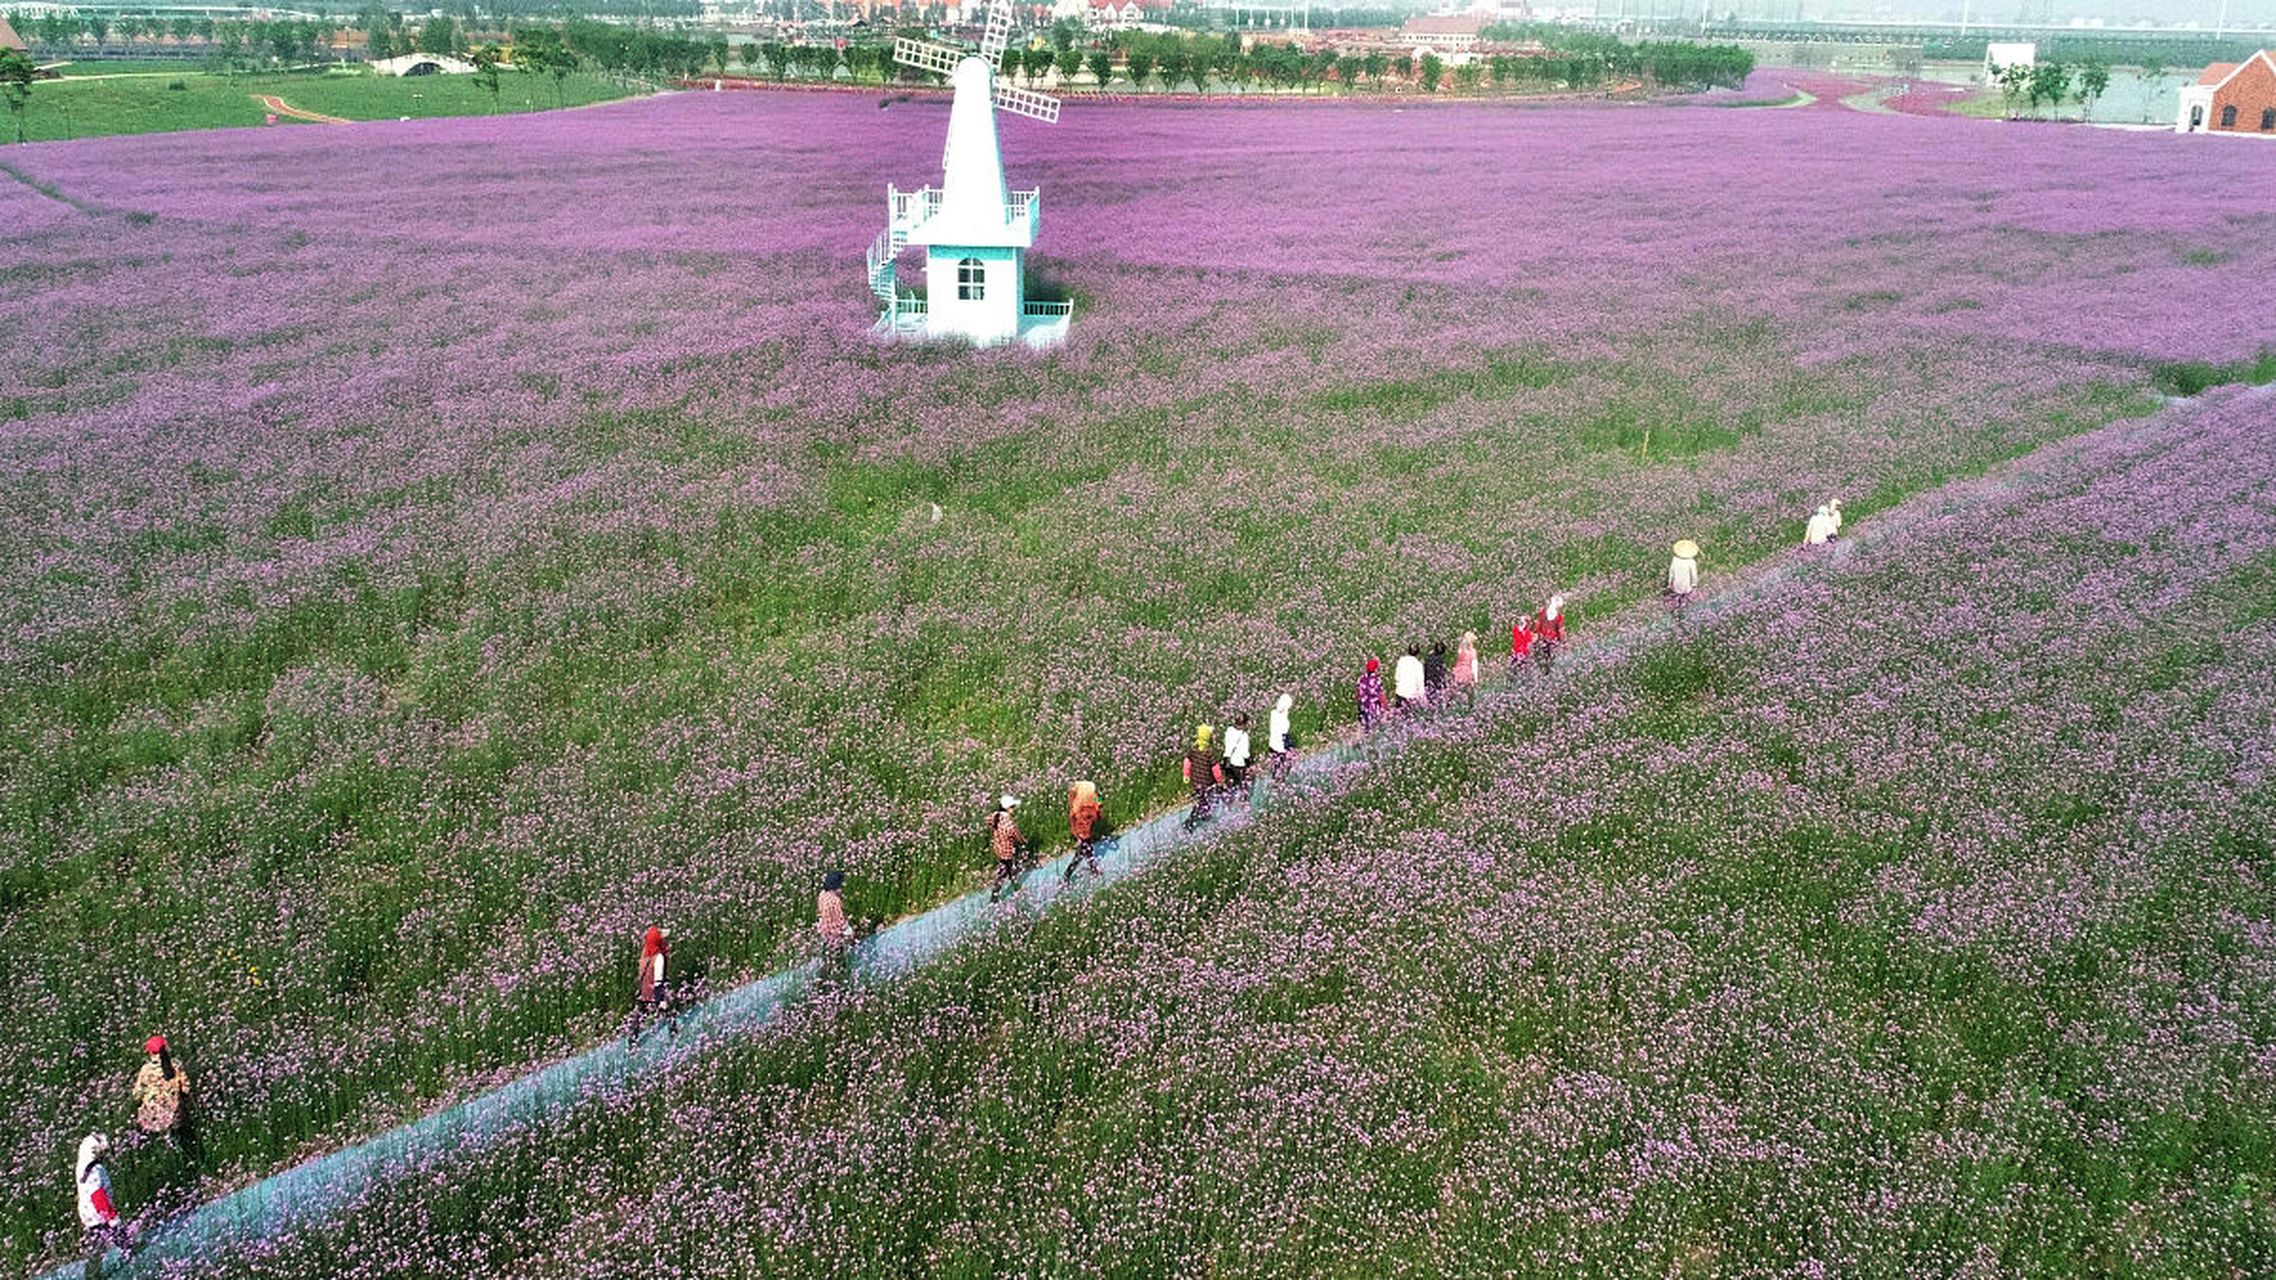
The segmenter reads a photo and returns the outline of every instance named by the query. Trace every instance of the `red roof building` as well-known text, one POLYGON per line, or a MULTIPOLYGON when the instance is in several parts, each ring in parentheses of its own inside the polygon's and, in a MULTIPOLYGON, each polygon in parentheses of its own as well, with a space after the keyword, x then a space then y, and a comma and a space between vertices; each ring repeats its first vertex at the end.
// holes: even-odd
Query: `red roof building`
POLYGON ((2257 134, 2276 138, 2276 55, 2264 49, 2243 62, 2234 64, 2220 63, 2207 68, 2196 84, 2182 89, 2175 128, 2180 133, 2209 132, 2257 134))
POLYGON ((14 30, 4 14, 0 14, 0 49, 8 49, 21 52, 27 50, 27 44, 14 30))

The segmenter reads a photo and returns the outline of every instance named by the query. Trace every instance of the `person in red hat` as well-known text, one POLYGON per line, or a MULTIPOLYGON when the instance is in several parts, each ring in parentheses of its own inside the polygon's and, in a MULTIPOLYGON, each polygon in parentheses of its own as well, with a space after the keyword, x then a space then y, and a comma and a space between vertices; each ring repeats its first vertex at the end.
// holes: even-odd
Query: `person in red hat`
POLYGON ((146 1061, 137 1074, 133 1086, 137 1107, 135 1123, 144 1134, 168 1139, 186 1152, 189 1146, 189 1122, 186 1102, 191 1090, 190 1078, 173 1053, 164 1035, 152 1035, 146 1042, 146 1061))
POLYGON ((645 1025, 664 1016, 669 1011, 669 991, 667 983, 667 964, 670 952, 667 929, 660 926, 650 926, 644 937, 636 995, 636 1004, 628 1039, 635 1043, 645 1025))
POLYGON ((1378 659, 1371 657, 1366 660, 1364 672, 1355 686, 1356 708, 1363 734, 1374 729, 1386 715, 1388 707, 1378 659))

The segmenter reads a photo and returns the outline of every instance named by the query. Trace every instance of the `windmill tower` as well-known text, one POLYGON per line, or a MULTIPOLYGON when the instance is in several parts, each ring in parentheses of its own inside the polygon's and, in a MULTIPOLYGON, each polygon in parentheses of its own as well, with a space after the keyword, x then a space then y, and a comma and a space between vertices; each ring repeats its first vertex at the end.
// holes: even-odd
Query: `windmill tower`
POLYGON ((907 193, 888 186, 888 223, 867 254, 869 281, 884 310, 875 328, 882 336, 924 339, 963 339, 982 346, 1018 341, 1044 347, 1064 339, 1071 318, 1070 303, 1027 301, 1024 291, 1024 259, 1040 227, 1040 192, 1007 190, 993 112, 998 109, 1054 123, 1060 107, 1058 99, 995 82, 995 70, 1008 41, 1012 17, 1008 0, 998 0, 989 7, 979 53, 908 39, 896 40, 895 60, 904 66, 950 75, 954 90, 940 185, 907 193), (900 289, 896 264, 903 249, 912 245, 924 248, 926 297, 905 296, 900 289))

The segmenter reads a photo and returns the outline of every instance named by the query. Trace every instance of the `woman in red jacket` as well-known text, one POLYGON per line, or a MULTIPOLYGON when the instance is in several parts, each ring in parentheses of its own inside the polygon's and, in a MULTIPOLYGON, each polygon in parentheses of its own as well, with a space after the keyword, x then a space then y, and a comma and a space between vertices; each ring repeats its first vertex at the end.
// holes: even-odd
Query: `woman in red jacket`
POLYGON ((666 972, 669 954, 668 931, 660 926, 651 926, 645 933, 636 992, 636 1004, 628 1040, 635 1042, 646 1024, 668 1013, 668 990, 666 972))

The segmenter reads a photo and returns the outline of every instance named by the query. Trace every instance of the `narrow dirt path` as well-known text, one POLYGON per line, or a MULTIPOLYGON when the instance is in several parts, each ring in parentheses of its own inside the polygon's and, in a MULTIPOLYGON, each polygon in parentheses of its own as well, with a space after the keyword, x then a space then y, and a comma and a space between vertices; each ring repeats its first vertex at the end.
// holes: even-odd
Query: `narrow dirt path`
MULTIPOLYGON (((1339 743, 1305 754, 1281 783, 1261 783, 1252 806, 1231 809, 1199 834, 1183 831, 1184 807, 1161 813, 1101 843, 1102 876, 1061 884, 1066 854, 1029 872, 1019 894, 999 905, 980 889, 884 927, 853 949, 849 980, 861 984, 887 981, 1018 914, 1033 913, 1142 872, 1198 842, 1243 827, 1287 802, 1286 793, 1334 788, 1347 772, 1441 739, 1432 730, 1547 697, 1578 672, 1619 664, 1669 634, 1775 597, 1790 585, 1827 572, 1852 570, 1860 552, 1972 508, 2024 496, 2036 486, 2061 486, 2084 470, 2134 465, 2146 454, 2177 447, 2188 437, 2173 432, 2175 400, 2158 412, 2052 442, 1976 476, 1956 479, 1859 521, 1829 548, 1775 553, 1726 575, 1710 574, 1696 601, 1678 618, 1657 598, 1637 603, 1575 637, 1552 673, 1488 681, 1475 712, 1443 715, 1410 728, 1395 725, 1363 743, 1339 743)), ((640 1045, 617 1038, 366 1140, 247 1184, 170 1221, 150 1225, 134 1256, 138 1268, 194 1260, 217 1246, 278 1236, 323 1218, 376 1188, 420 1153, 476 1153, 500 1133, 540 1121, 717 1044, 758 1032, 815 981, 819 966, 809 959, 687 1009, 640 1045)), ((77 1262, 47 1272, 40 1280, 67 1280, 79 1271, 77 1262)), ((2271 396, 2270 390, 2223 388, 2206 394, 2271 396)))
POLYGON ((339 125, 355 123, 344 118, 317 113, 292 106, 276 95, 268 94, 251 95, 268 110, 277 114, 312 123, 339 125))

